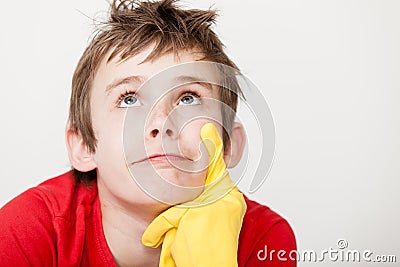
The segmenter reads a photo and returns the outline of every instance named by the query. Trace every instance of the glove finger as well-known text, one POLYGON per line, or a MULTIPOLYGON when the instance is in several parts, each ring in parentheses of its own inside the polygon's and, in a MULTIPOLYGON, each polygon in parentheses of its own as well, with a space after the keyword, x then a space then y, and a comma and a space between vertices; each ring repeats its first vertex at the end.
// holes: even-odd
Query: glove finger
POLYGON ((215 159, 222 151, 223 142, 214 124, 210 123, 206 123, 206 124, 202 126, 200 136, 201 134, 201 138, 204 143, 209 154, 210 160, 211 161, 215 160, 215 159))

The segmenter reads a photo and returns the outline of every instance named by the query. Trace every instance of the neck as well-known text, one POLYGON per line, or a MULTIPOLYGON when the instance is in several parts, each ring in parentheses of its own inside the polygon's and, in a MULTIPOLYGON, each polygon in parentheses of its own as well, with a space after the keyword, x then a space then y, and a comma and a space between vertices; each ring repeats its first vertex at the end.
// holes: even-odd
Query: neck
POLYGON ((114 196, 104 185, 100 179, 98 179, 98 189, 101 206, 103 229, 109 247, 118 266, 158 266, 159 256, 161 247, 157 248, 150 248, 143 245, 141 239, 144 232, 150 223, 162 212, 169 207, 167 205, 154 201, 139 202, 130 201, 128 202, 114 196))

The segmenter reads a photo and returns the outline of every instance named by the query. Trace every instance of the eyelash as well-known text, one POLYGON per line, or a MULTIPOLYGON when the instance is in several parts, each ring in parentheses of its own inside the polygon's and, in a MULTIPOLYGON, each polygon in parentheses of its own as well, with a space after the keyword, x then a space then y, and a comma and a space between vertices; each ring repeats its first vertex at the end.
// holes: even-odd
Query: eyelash
MULTIPOLYGON (((200 94, 195 90, 191 89, 187 89, 182 93, 180 95, 179 102, 184 96, 188 95, 191 95, 197 98, 201 98, 200 94)), ((120 94, 120 95, 117 101, 117 106, 119 106, 126 96, 131 94, 135 95, 137 93, 134 91, 126 90, 124 93, 120 94)))
POLYGON ((119 106, 126 96, 131 94, 136 95, 136 92, 134 91, 126 90, 124 93, 120 94, 119 98, 118 99, 116 104, 118 105, 116 106, 119 106))
POLYGON ((185 90, 181 95, 180 93, 179 101, 185 96, 189 95, 193 96, 197 98, 201 98, 201 96, 196 91, 191 89, 189 89, 185 90))

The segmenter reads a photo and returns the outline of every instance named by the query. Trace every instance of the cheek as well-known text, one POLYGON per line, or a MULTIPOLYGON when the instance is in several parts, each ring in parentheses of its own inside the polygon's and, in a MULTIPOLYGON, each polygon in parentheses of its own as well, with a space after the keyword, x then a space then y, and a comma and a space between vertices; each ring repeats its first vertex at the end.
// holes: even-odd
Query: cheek
POLYGON ((218 130, 218 131, 222 139, 222 126, 210 119, 200 119, 191 122, 187 124, 181 131, 178 139, 179 141, 179 147, 182 153, 186 156, 192 159, 198 159, 202 154, 201 150, 202 139, 201 141, 200 133, 202 126, 210 122, 214 124, 218 130))
POLYGON ((179 147, 182 153, 186 156, 192 159, 197 159, 200 155, 200 150, 199 150, 201 142, 200 131, 201 127, 205 124, 204 120, 200 121, 201 120, 196 120, 186 124, 179 134, 178 143, 179 141, 179 147))
POLYGON ((98 166, 102 166, 103 164, 108 165, 113 162, 117 162, 119 165, 124 164, 123 145, 123 137, 122 139, 123 125, 122 116, 110 116, 108 117, 104 116, 101 118, 94 116, 93 123, 93 128, 95 136, 97 140, 97 145, 95 154, 94 158, 96 162, 97 160, 98 166))

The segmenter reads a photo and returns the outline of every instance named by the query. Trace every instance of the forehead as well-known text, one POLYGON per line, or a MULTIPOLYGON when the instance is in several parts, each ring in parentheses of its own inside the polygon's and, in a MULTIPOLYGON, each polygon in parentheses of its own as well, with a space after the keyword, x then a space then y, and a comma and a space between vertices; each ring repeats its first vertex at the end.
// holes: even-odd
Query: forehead
POLYGON ((111 51, 104 57, 100 63, 97 71, 92 83, 92 89, 99 90, 107 93, 115 87, 122 84, 130 84, 137 88, 144 84, 149 82, 153 83, 153 88, 161 86, 168 87, 173 87, 181 84, 209 81, 210 84, 217 83, 217 73, 209 66, 213 63, 201 61, 203 55, 193 50, 182 51, 177 54, 172 53, 167 53, 152 60, 146 60, 148 56, 152 51, 153 47, 149 47, 140 53, 122 60, 121 61, 120 54, 108 61, 111 51))

